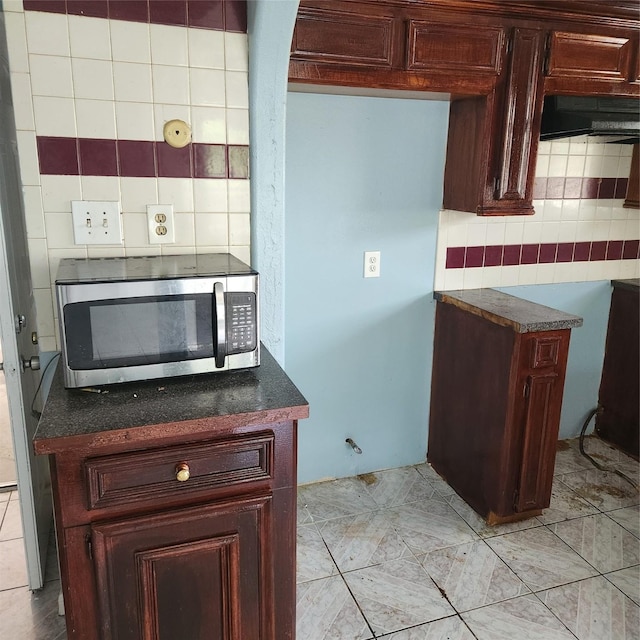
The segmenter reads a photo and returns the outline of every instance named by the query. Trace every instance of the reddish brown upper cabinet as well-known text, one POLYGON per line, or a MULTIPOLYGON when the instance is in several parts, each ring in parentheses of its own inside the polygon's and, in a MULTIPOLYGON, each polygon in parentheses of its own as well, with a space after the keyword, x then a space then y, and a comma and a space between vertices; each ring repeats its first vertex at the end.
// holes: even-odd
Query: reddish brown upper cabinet
POLYGON ((308 416, 307 403, 265 348, 261 366, 257 369, 178 379, 117 385, 100 394, 64 389, 60 370, 56 374, 34 441, 36 452, 50 455, 60 568, 68 638, 72 640, 156 640, 164 638, 186 638, 193 640, 295 640, 296 442, 297 419, 308 416))
POLYGON ((544 94, 542 88, 543 78, 541 62, 544 50, 544 34, 538 30, 517 27, 511 30, 508 41, 509 52, 505 63, 506 69, 489 95, 455 99, 451 103, 445 170, 443 204, 445 209, 472 211, 480 215, 523 215, 533 214, 532 194, 544 94))
POLYGON ((636 3, 623 0, 586 2, 579 0, 536 1, 412 0, 301 0, 292 45, 289 69, 290 85, 323 85, 358 89, 430 92, 451 100, 443 201, 443 208, 473 212, 479 215, 525 215, 533 213, 533 185, 544 94, 640 96, 640 22, 636 3))
POLYGON ((571 327, 582 325, 580 318, 495 291, 483 289, 454 292, 436 292, 437 301, 429 429, 428 460, 434 468, 467 503, 491 524, 523 519, 537 515, 549 505, 571 327))

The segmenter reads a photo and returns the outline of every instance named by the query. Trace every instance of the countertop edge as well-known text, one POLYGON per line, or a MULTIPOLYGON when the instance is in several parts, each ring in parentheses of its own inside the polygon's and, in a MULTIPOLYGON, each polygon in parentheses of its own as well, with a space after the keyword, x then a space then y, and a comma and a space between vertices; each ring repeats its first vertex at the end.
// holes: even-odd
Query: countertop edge
POLYGON ((219 434, 241 427, 252 427, 299 420, 309 417, 309 404, 274 409, 208 417, 163 423, 132 426, 95 432, 47 438, 34 438, 33 442, 35 453, 39 455, 50 455, 68 451, 72 448, 81 451, 96 450, 126 443, 134 449, 138 445, 142 446, 149 440, 166 440, 168 444, 173 441, 199 440, 215 432, 219 434))
POLYGON ((434 299, 445 304, 450 304, 470 313, 481 317, 495 324, 511 328, 518 333, 525 333, 569 329, 582 326, 583 322, 582 318, 550 307, 492 289, 488 288, 453 291, 434 291, 434 299), (531 309, 533 317, 543 311, 553 313, 556 317, 548 321, 533 318, 529 321, 520 320, 505 314, 503 306, 498 310, 498 306, 488 301, 481 305, 478 300, 471 300, 465 299, 465 295, 476 294, 486 292, 495 298, 506 303, 512 302, 525 310, 531 309))

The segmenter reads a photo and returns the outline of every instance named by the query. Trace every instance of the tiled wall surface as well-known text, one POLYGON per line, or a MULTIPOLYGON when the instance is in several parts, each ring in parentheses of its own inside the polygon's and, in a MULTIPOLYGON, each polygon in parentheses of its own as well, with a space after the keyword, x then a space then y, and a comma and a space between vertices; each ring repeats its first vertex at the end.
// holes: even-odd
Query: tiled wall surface
POLYGON ((245 3, 148 0, 131 2, 63 0, 52 2, 5 0, 4 5, 29 244, 41 351, 56 350, 53 282, 60 257, 140 255, 230 251, 241 259, 249 261, 250 211, 248 168, 249 123, 248 110, 248 60, 245 3), (121 246, 75 246, 70 212, 72 200, 120 201, 125 242, 121 246), (176 228, 176 244, 148 245, 146 204, 174 205, 176 228), (170 119, 183 119, 191 125, 194 143, 183 149, 170 148, 163 140, 163 125, 170 119))
POLYGON ((629 175, 632 149, 631 145, 601 143, 581 137, 569 141, 541 142, 539 148, 534 205, 536 213, 532 216, 496 217, 480 217, 475 214, 441 210, 437 246, 435 290, 445 290, 631 278, 640 276, 640 210, 622 207, 629 175))

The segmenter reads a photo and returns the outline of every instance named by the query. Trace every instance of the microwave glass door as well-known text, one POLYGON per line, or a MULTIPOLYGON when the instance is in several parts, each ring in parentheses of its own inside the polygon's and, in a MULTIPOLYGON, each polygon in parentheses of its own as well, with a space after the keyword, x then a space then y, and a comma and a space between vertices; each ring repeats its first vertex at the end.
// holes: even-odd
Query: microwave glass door
POLYGON ((67 341, 67 362, 70 369, 83 370, 164 363, 213 357, 212 294, 181 294, 124 299, 89 301, 71 303, 64 306, 65 335, 74 337, 67 341))

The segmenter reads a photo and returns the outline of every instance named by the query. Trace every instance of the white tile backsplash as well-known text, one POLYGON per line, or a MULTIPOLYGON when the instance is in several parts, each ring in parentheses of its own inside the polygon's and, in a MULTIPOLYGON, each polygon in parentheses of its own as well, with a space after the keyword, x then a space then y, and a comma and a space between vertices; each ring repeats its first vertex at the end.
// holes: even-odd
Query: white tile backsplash
POLYGON ((24 14, 20 13, 5 13, 5 26, 8 54, 11 72, 14 73, 29 73, 28 53, 26 31, 24 14))
POLYGON ((77 135, 82 138, 115 139, 116 135, 115 104, 113 101, 80 99, 75 100, 77 135))
POLYGON ((112 57, 113 61, 123 62, 142 63, 150 64, 151 60, 150 33, 149 24, 116 20, 110 20, 110 30, 112 57))
POLYGON ((164 204, 173 204, 174 208, 174 212, 190 212, 194 211, 194 187, 192 179, 178 178, 158 178, 158 193, 159 203, 164 204))
POLYGON ((71 60, 69 57, 45 55, 36 55, 30 54, 29 59, 32 92, 34 96, 38 96, 73 97, 74 92, 71 69, 71 60))
POLYGON ((246 36, 240 33, 224 32, 225 62, 226 60, 225 68, 229 71, 239 71, 248 72, 248 42, 246 36))
POLYGON ((17 141, 19 156, 19 162, 21 179, 23 185, 40 185, 40 177, 37 152, 36 139, 36 134, 32 131, 17 131, 17 141))
MULTIPOLYGON (((640 214, 637 209, 623 207, 620 199, 602 199, 596 200, 576 199, 556 200, 534 200, 535 215, 525 218, 485 218, 453 212, 441 211, 438 241, 436 283, 445 283, 448 288, 480 286, 495 286, 497 270, 501 269, 500 283, 504 286, 518 284, 537 284, 640 276, 640 265, 638 260, 607 260, 588 262, 539 264, 501 267, 445 269, 446 252, 441 248, 502 244, 499 240, 503 235, 505 245, 582 242, 616 240, 637 240, 640 236, 640 214)), ((595 143, 584 139, 580 141, 540 142, 536 176, 540 178, 628 178, 630 166, 630 146, 595 143)))
POLYGON ((40 346, 55 347, 56 341, 51 287, 60 257, 135 255, 231 251, 241 259, 250 261, 250 189, 248 180, 39 175, 36 136, 151 141, 162 141, 164 123, 178 117, 191 125, 195 144, 249 145, 248 76, 248 40, 246 34, 93 18, 36 11, 12 13, 5 8, 18 138, 34 283, 38 291, 40 346), (70 212, 72 199, 116 200, 121 203, 124 241, 123 246, 90 247, 74 246, 70 212), (176 220, 176 243, 162 246, 148 244, 146 206, 160 202, 173 203, 176 220))
POLYGON ((150 65, 130 62, 113 62, 113 75, 114 93, 116 101, 152 103, 153 99, 151 69, 150 65))
POLYGON ((28 240, 28 244, 32 285, 35 288, 46 288, 50 287, 49 270, 48 249, 47 242, 44 238, 34 238, 28 240))
POLYGON ((138 247, 142 248, 148 246, 148 229, 146 213, 123 213, 122 221, 123 225, 124 244, 127 255, 130 255, 129 251, 131 248, 138 247))
POLYGON ((74 94, 76 98, 83 98, 103 100, 114 100, 114 71, 112 61, 96 60, 77 58, 72 58, 72 65, 74 94))
POLYGON ((228 144, 241 145, 249 145, 249 109, 226 109, 227 139, 228 144))
POLYGON ((25 17, 28 51, 32 54, 70 56, 70 45, 67 15, 28 11, 24 13, 25 17))
POLYGON ((248 180, 228 180, 228 211, 232 213, 248 213, 251 211, 250 206, 250 185, 248 180))
POLYGON ((115 102, 116 129, 115 137, 119 140, 141 140, 145 141, 154 140, 154 115, 153 104, 146 102, 115 102))
POLYGON ((220 31, 201 29, 188 29, 188 38, 189 64, 191 68, 199 67, 211 69, 225 69, 225 47, 224 34, 220 31))
POLYGON ((196 107, 200 106, 221 107, 225 107, 225 72, 221 70, 192 68, 190 71, 191 95, 190 97, 192 106, 196 107))
POLYGON ((187 67, 189 64, 187 30, 183 27, 155 24, 149 26, 150 32, 151 54, 151 64, 156 65, 181 66, 187 67))
POLYGON ((14 106, 15 125, 17 130, 35 130, 35 125, 30 76, 28 73, 11 73, 11 80, 12 98, 14 106))
POLYGON ((243 108, 248 109, 248 72, 225 71, 226 106, 229 108, 243 108))
POLYGON ((227 189, 227 180, 194 179, 193 183, 194 193, 194 211, 197 213, 205 212, 216 213, 222 213, 235 210, 228 206, 227 189))
POLYGON ((152 65, 152 93, 154 103, 159 103, 185 105, 190 104, 189 95, 189 69, 184 67, 152 65))
POLYGON ((182 247, 195 247, 197 244, 195 232, 195 214, 191 212, 184 213, 178 212, 174 215, 175 221, 175 246, 182 247))
POLYGON ((229 226, 228 216, 220 213, 195 213, 195 229, 196 241, 198 246, 225 245, 229 244, 228 230, 229 226))
POLYGON ((103 19, 74 15, 69 15, 68 20, 70 51, 72 57, 93 59, 112 60, 111 46, 110 29, 109 21, 103 19))
POLYGON ((227 138, 227 119, 231 116, 232 110, 228 110, 218 107, 191 106, 192 122, 192 132, 194 142, 216 144, 224 144, 228 142, 232 144, 232 140, 227 138))
POLYGON ((45 223, 47 238, 47 246, 52 249, 62 249, 74 245, 74 238, 71 212, 66 213, 45 213, 45 223))
POLYGON ((157 179, 153 178, 120 177, 121 201, 122 211, 126 213, 146 213, 146 204, 159 204, 157 179))
POLYGON ((81 199, 85 200, 104 201, 109 201, 120 202, 120 178, 113 176, 80 176, 82 194, 81 199))
POLYGON ((45 239, 46 235, 44 223, 44 213, 42 203, 41 186, 30 186, 24 185, 23 190, 24 206, 27 235, 28 239, 45 239))
POLYGON ((41 175, 43 207, 45 214, 51 212, 71 212, 71 200, 82 200, 82 193, 80 176, 41 175))

